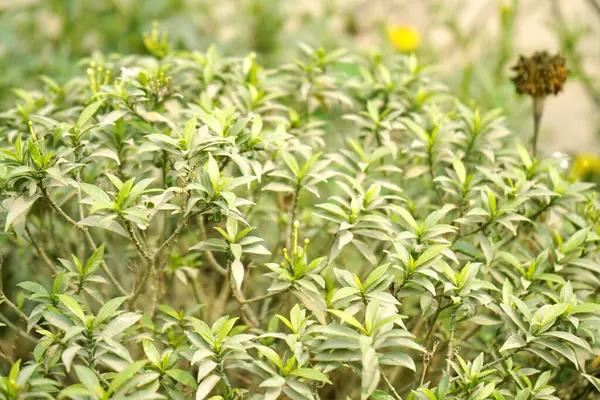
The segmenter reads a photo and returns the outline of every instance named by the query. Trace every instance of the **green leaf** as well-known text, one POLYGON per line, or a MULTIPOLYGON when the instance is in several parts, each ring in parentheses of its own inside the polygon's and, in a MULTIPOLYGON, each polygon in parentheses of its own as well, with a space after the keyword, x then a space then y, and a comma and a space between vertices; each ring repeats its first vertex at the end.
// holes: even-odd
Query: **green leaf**
POLYGON ((179 369, 171 369, 166 371, 166 375, 170 376, 172 378, 183 385, 193 387, 195 390, 198 386, 196 381, 190 373, 186 371, 179 369))
POLYGON ((571 252, 575 250, 581 246, 585 241, 589 232, 589 228, 585 228, 580 230, 576 232, 564 243, 562 247, 562 251, 566 254, 571 252))
POLYGON ((93 103, 85 108, 80 115, 77 122, 76 127, 78 130, 82 128, 95 114, 99 108, 104 102, 103 100, 100 100, 94 103, 93 103))
POLYGON ((455 171, 456 172, 461 184, 464 185, 464 184, 466 180, 466 172, 465 167, 461 160, 457 158, 454 158, 452 164, 455 171))
POLYGON ((588 374, 582 373, 584 374, 580 374, 584 377, 590 382, 591 382, 598 392, 600 392, 600 379, 594 376, 588 374))
POLYGON ((351 287, 345 287, 338 289, 331 298, 330 303, 332 304, 339 300, 343 299, 356 294, 360 293, 360 289, 359 288, 351 287))
POLYGON ((322 373, 322 372, 312 368, 298 368, 291 371, 290 374, 296 376, 304 378, 311 380, 316 381, 332 384, 332 383, 325 374, 322 373))
POLYGON ((365 282, 363 286, 367 288, 385 274, 389 266, 389 264, 385 264, 377 268, 370 273, 365 282))
POLYGON ((367 400, 375 390, 379 383, 380 375, 379 362, 376 351, 371 346, 371 338, 366 336, 361 336, 360 340, 362 352, 361 361, 362 365, 361 384, 361 400, 367 400))
POLYGON ((82 349, 82 347, 76 344, 75 344, 64 350, 61 356, 61 358, 65 366, 67 373, 70 373, 72 361, 78 351, 82 349))
POLYGON ((231 264, 231 272, 234 283, 236 286, 238 290, 240 290, 244 279, 245 273, 244 267, 240 260, 239 259, 235 259, 231 264))
POLYGON ((220 177, 220 173, 218 165, 216 161, 213 157, 209 152, 209 157, 206 163, 205 167, 207 171, 210 181, 215 188, 218 185, 220 177))
POLYGON ((209 395, 212 390, 221 379, 218 375, 210 375, 202 381, 199 385, 196 394, 195 400, 204 400, 209 395))
POLYGON ((283 366, 282 361, 278 354, 272 349, 266 346, 260 345, 255 345, 256 348, 260 354, 261 354, 273 363, 281 370, 283 370, 283 366))
POLYGON ((522 338, 518 335, 514 334, 508 338, 500 349, 501 350, 498 351, 503 352, 517 348, 519 348, 523 347, 527 345, 527 342, 522 338))
POLYGON ((77 364, 74 368, 77 376, 80 382, 87 388, 89 392, 93 394, 96 399, 100 399, 104 397, 104 392, 99 382, 97 377, 94 372, 90 369, 86 367, 77 364))
POLYGON ((427 248, 417 259, 414 264, 415 268, 425 264, 441 254, 449 246, 445 245, 434 245, 427 248))
POLYGON ((349 314, 343 311, 339 310, 332 309, 328 309, 327 311, 333 314, 348 324, 364 332, 366 332, 365 328, 362 325, 359 321, 349 314))
POLYGON ((104 252, 104 242, 97 249, 88 260, 83 270, 84 274, 83 273, 84 277, 94 272, 103 260, 104 252))
POLYGON ((111 382, 108 391, 109 395, 116 391, 127 382, 135 376, 135 375, 146 363, 146 361, 137 361, 129 365, 123 370, 119 372, 111 382))
POLYGON ((115 336, 131 326, 137 322, 142 316, 141 314, 131 312, 127 312, 118 316, 109 323, 104 329, 100 335, 110 338, 115 336))
POLYGON ((286 152, 281 152, 281 156, 284 161, 289 169, 293 172, 296 177, 300 177, 300 170, 297 162, 295 158, 290 154, 286 152))
POLYGON ((161 367, 161 362, 162 360, 158 351, 151 341, 147 340, 143 340, 142 343, 144 352, 149 361, 155 366, 159 368, 161 367))
POLYGON ((5 232, 9 229, 13 223, 17 219, 25 216, 38 198, 41 196, 35 195, 33 196, 23 196, 19 197, 13 201, 10 205, 6 219, 5 228, 5 232))
POLYGON ((120 307, 127 298, 128 297, 122 296, 124 297, 118 297, 110 300, 103 305, 96 316, 93 321, 94 326, 97 326, 109 318, 111 318, 114 314, 120 307))
POLYGON ((112 204, 112 200, 110 198, 103 190, 96 186, 90 184, 84 183, 79 183, 81 188, 93 201, 104 204, 108 204, 108 205, 112 204))
POLYGON ((86 323, 86 318, 85 314, 83 310, 77 301, 71 297, 67 295, 58 295, 59 298, 62 304, 78 318, 84 323, 86 323))

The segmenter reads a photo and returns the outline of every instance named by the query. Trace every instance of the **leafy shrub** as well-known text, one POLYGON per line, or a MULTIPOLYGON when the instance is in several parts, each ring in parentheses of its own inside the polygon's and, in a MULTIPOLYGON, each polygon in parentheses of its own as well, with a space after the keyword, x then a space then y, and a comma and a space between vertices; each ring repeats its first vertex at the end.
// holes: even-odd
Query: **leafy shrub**
POLYGON ((172 53, 158 41, 147 45, 161 57, 117 56, 95 61, 85 73, 62 86, 47 78, 43 91, 22 93, 16 106, 2 113, 2 163, 0 175, 5 222, 5 282, 26 273, 26 280, 5 285, 1 294, 8 317, 2 316, 15 348, 0 353, 11 366, 0 382, 1 398, 144 399, 337 398, 411 399, 529 399, 586 398, 598 384, 598 296, 600 207, 589 184, 569 181, 555 159, 544 161, 533 158, 503 126, 499 111, 483 112, 460 103, 430 76, 429 69, 410 56, 354 56, 302 46, 298 60, 273 70, 261 67, 252 54, 244 58, 221 57, 213 47, 205 53, 172 53))

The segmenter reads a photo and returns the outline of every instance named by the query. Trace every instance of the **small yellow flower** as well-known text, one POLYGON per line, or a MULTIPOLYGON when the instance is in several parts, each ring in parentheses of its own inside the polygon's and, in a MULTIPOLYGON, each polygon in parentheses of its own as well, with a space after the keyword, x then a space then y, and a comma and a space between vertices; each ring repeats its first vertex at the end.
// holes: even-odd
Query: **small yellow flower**
POLYGON ((387 34, 390 41, 399 51, 406 52, 410 52, 415 50, 419 45, 421 40, 420 35, 418 31, 414 26, 408 25, 393 25, 388 27, 387 34))
POLYGON ((572 169, 573 176, 579 179, 584 179, 592 174, 600 175, 600 158, 592 154, 581 154, 575 158, 572 169))

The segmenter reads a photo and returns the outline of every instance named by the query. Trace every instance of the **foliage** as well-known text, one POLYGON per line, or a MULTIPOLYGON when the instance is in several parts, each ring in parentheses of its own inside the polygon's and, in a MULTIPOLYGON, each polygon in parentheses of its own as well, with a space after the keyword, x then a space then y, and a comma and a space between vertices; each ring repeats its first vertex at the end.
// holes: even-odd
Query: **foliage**
POLYGON ((270 70, 259 64, 254 53, 242 58, 222 57, 214 46, 206 52, 174 52, 159 35, 148 37, 154 56, 110 56, 63 85, 49 79, 40 91, 21 91, 17 105, 3 112, 0 177, 6 245, 10 247, 4 271, 30 263, 29 276, 0 292, 10 319, 1 315, 18 347, 1 353, 10 366, 0 381, 0 398, 119 399, 276 399, 358 398, 363 399, 529 399, 586 398, 598 385, 598 314, 600 206, 590 184, 569 180, 554 160, 536 160, 504 126, 500 111, 467 107, 446 90, 413 55, 360 56, 301 45, 295 61, 270 70))

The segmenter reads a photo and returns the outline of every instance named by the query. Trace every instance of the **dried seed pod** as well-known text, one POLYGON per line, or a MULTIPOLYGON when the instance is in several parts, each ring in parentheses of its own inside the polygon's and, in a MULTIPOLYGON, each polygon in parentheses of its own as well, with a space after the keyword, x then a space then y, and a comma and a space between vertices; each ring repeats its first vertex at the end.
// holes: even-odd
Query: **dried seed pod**
POLYGON ((516 89, 519 94, 527 94, 535 98, 542 98, 548 95, 557 95, 563 88, 568 74, 568 70, 565 65, 565 59, 560 54, 552 55, 545 51, 535 53, 530 57, 520 56, 518 62, 511 68, 517 73, 511 79, 515 85, 516 89))

